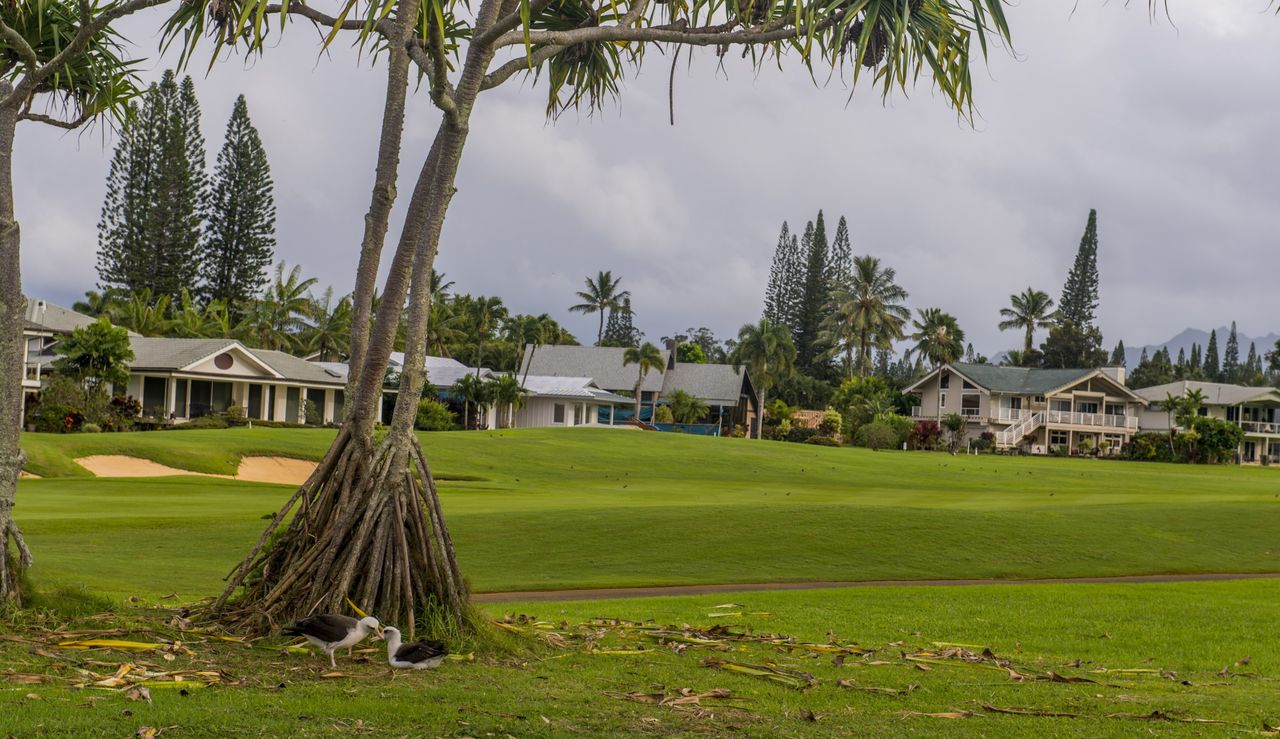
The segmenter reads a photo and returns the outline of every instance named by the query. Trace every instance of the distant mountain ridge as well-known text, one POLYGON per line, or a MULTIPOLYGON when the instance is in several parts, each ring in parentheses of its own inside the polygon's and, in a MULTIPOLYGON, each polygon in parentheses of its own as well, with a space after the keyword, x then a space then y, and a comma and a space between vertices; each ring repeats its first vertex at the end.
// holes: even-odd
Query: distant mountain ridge
MULTIPOLYGON (((1192 328, 1188 328, 1163 343, 1132 347, 1126 343, 1126 365, 1131 370, 1136 367, 1144 350, 1150 355, 1167 346, 1172 359, 1176 362, 1180 350, 1184 350, 1190 356, 1192 343, 1200 345, 1202 352, 1207 346, 1211 331, 1192 328)), ((1241 363, 1247 358, 1250 342, 1256 343, 1259 354, 1263 355, 1275 347, 1275 343, 1280 337, 1280 333, 1272 332, 1264 336, 1252 337, 1237 331, 1241 363)), ((1230 332, 1230 326, 1221 326, 1216 329, 1220 359, 1225 351, 1227 338, 1230 332)))

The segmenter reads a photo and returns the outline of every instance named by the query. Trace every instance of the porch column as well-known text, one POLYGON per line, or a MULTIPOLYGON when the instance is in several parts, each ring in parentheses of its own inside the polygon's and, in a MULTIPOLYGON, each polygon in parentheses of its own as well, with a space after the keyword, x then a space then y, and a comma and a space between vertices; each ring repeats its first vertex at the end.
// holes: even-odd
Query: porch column
POLYGON ((172 376, 166 377, 166 419, 174 416, 176 409, 176 379, 172 376))
POLYGON ((615 413, 616 405, 611 401, 609 408, 609 425, 611 426, 615 425, 615 413))

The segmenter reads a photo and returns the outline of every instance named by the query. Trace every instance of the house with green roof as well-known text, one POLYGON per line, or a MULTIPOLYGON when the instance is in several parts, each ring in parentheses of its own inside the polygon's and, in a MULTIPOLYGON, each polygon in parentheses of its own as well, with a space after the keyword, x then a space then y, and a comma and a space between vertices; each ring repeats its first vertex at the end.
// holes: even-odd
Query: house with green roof
POLYGON ((991 432, 997 447, 1042 454, 1061 448, 1072 452, 1083 449, 1105 450, 1115 454, 1138 431, 1140 414, 1146 401, 1124 385, 1124 368, 1074 369, 1040 369, 964 363, 944 364, 905 390, 921 399, 911 413, 916 420, 940 420, 955 413, 966 419, 965 439, 974 439, 991 432))

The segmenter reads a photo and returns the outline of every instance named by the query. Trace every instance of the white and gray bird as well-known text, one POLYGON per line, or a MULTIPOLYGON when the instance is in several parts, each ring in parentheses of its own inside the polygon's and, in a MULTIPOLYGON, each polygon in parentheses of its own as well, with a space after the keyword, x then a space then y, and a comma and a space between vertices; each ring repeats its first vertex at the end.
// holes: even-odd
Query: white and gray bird
POLYGON ((372 632, 376 632, 381 628, 378 620, 372 616, 359 619, 337 614, 321 614, 302 619, 286 629, 285 634, 302 636, 330 657, 331 665, 336 668, 334 653, 337 649, 353 647, 372 632))
POLYGON ((402 644, 400 631, 394 627, 386 627, 383 631, 383 637, 387 643, 388 663, 393 667, 419 669, 433 668, 439 666, 449 652, 443 642, 432 640, 402 644))

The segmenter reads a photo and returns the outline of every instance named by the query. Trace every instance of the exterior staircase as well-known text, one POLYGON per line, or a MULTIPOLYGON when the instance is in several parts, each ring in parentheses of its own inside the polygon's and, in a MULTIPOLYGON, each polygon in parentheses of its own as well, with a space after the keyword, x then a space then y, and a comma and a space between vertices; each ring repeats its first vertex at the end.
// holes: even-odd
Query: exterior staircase
POLYGON ((1041 412, 1036 412, 1029 415, 1017 423, 995 434, 996 447, 1007 448, 1015 446, 1028 434, 1036 430, 1045 423, 1045 414, 1041 412))

